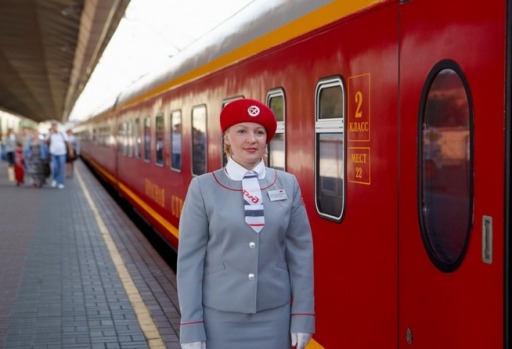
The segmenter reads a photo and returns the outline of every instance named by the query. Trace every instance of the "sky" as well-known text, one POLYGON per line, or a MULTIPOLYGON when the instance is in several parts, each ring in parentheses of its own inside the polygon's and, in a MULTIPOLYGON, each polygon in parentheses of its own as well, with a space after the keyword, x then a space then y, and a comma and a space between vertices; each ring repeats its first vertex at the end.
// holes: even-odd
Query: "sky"
POLYGON ((104 52, 90 79, 76 103, 71 113, 69 120, 74 122, 88 118, 108 106, 122 90, 157 66, 160 66, 170 61, 170 57, 177 55, 188 46, 256 0, 131 0, 126 12, 110 42, 104 52))

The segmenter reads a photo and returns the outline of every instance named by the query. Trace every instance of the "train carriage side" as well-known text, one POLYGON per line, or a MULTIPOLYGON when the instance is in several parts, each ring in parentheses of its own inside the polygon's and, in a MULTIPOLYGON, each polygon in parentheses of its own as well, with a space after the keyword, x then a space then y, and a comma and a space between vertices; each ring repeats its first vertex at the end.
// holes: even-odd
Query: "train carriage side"
POLYGON ((117 148, 115 112, 111 107, 93 118, 74 127, 74 132, 79 139, 80 143, 80 154, 83 159, 90 163, 101 176, 113 186, 117 188, 117 179, 116 152, 117 148))

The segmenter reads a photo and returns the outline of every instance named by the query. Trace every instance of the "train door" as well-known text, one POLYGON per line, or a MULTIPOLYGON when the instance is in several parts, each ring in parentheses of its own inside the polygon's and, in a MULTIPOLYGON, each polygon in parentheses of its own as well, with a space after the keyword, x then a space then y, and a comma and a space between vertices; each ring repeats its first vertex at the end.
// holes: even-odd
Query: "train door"
POLYGON ((506 271, 505 202, 506 125, 505 100, 506 25, 506 0, 471 3, 463 0, 402 0, 400 7, 400 118, 399 259, 399 347, 423 349, 442 348, 504 348, 506 330, 504 309, 508 302, 504 276, 506 271))

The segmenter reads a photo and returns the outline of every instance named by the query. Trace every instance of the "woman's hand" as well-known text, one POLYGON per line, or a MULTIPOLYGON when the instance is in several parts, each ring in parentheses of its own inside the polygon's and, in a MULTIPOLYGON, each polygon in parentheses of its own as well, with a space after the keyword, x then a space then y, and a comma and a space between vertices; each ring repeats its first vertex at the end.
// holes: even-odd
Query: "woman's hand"
POLYGON ((293 333, 292 331, 291 335, 292 347, 296 347, 296 349, 304 349, 309 342, 312 336, 311 334, 307 333, 303 333, 297 332, 299 333, 293 333))

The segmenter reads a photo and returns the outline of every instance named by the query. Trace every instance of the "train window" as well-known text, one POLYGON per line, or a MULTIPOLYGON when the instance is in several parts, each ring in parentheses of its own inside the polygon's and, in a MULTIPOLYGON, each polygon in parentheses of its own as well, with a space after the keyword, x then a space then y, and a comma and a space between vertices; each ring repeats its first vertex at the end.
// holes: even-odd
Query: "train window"
POLYGON ((285 158, 285 102, 284 91, 281 89, 271 90, 267 95, 267 104, 274 113, 277 121, 277 127, 275 135, 271 142, 268 145, 268 162, 269 166, 284 171, 286 162, 285 158))
POLYGON ((121 122, 118 127, 118 152, 122 155, 126 155, 127 153, 126 141, 127 139, 126 135, 127 123, 125 122, 121 122))
POLYGON ((157 115, 155 121, 155 153, 156 157, 155 164, 159 166, 164 166, 164 138, 165 134, 164 115, 157 115))
POLYGON ((118 125, 117 136, 117 150, 119 154, 122 154, 123 150, 123 146, 124 128, 124 123, 122 122, 121 121, 118 125))
POLYGON ((111 140, 113 136, 111 128, 107 125, 101 125, 98 129, 98 145, 102 146, 107 148, 113 145, 115 145, 115 142, 111 140))
POLYGON ((132 120, 129 120, 127 123, 126 138, 127 136, 127 154, 129 157, 133 157, 134 153, 133 139, 133 125, 132 120))
POLYGON ((459 66, 454 61, 442 61, 435 66, 428 77, 423 90, 419 121, 419 159, 418 182, 420 196, 419 209, 423 242, 431 260, 443 272, 452 272, 461 264, 466 251, 472 224, 473 210, 473 120, 469 87, 459 66))
POLYGON ((115 148, 116 146, 115 129, 116 128, 111 125, 107 125, 105 128, 105 138, 107 143, 107 147, 110 148, 115 148))
POLYGON ((134 151, 135 158, 140 159, 141 157, 141 149, 142 143, 141 136, 142 132, 140 120, 141 119, 137 118, 135 119, 134 138, 134 143, 135 148, 134 151))
POLYGON ((144 159, 146 162, 150 162, 151 140, 151 121, 150 117, 145 117, 144 120, 144 159))
POLYGON ((315 156, 315 200, 317 211, 321 217, 340 222, 343 215, 345 203, 345 132, 344 128, 345 110, 345 89, 341 78, 331 78, 319 82, 316 88, 315 156))
POLYGON ((207 119, 206 106, 201 106, 193 107, 192 114, 192 175, 200 175, 206 173, 207 165, 206 161, 207 157, 206 140, 206 131, 207 119))
POLYGON ((170 123, 172 131, 170 136, 171 140, 170 144, 172 157, 171 158, 171 169, 178 171, 181 171, 182 167, 182 120, 181 111, 172 111, 170 117, 170 123))

